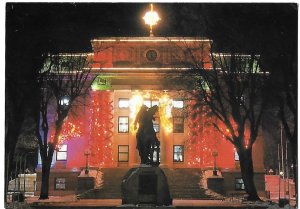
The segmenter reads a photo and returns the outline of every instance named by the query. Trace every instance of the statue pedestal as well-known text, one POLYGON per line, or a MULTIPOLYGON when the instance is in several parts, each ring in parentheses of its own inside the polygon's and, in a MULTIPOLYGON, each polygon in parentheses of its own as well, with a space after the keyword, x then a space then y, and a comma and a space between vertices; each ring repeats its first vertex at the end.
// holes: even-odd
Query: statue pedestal
POLYGON ((208 177, 207 180, 207 185, 208 189, 214 190, 213 191, 223 195, 225 194, 224 189, 224 178, 221 176, 213 176, 215 175, 208 177))
POLYGON ((122 183, 121 187, 122 199, 122 204, 135 204, 133 205, 142 204, 165 205, 172 205, 172 198, 171 200, 167 179, 163 171, 159 167, 155 167, 143 165, 139 167, 130 169, 124 177, 122 183))

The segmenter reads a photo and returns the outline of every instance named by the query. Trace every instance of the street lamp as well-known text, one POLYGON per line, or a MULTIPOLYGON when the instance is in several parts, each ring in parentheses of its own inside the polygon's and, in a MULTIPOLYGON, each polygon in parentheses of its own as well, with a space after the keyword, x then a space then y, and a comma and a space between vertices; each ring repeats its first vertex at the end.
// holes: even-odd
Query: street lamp
POLYGON ((144 17, 143 18, 145 22, 145 24, 149 25, 150 27, 150 37, 151 37, 155 36, 153 34, 153 26, 157 24, 157 23, 160 19, 160 17, 159 17, 157 12, 153 11, 153 4, 150 4, 151 8, 151 10, 147 12, 146 13, 144 17))
POLYGON ((88 149, 86 150, 85 150, 84 154, 86 158, 86 163, 85 172, 86 176, 89 172, 89 168, 88 157, 91 153, 92 152, 88 149))
POLYGON ((213 176, 217 176, 217 172, 216 161, 216 157, 218 156, 218 152, 216 150, 212 152, 212 156, 214 157, 214 165, 213 172, 213 176))

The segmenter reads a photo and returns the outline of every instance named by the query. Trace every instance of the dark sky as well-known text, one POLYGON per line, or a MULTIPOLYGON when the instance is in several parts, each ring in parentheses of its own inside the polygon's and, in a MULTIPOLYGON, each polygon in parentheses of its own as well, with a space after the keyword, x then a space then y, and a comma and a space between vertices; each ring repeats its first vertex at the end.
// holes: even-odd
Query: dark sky
MULTIPOLYGON (((8 48, 11 44, 17 44, 18 41, 36 44, 49 43, 60 51, 85 51, 90 49, 89 39, 101 36, 148 36, 148 27, 144 24, 142 17, 149 8, 149 3, 6 3, 6 39, 8 48)), ((259 38, 270 37, 274 30, 279 31, 282 24, 286 27, 297 28, 297 8, 296 4, 213 4, 188 3, 184 4, 180 3, 155 3, 154 8, 159 14, 161 19, 154 32, 156 36, 208 36, 213 39, 219 39, 231 33, 230 28, 238 28, 241 35, 254 37, 259 34, 259 38), (207 30, 204 25, 207 20, 214 25, 213 31, 207 30)))
MULTIPOLYGON (((148 3, 6 3, 5 60, 5 74, 7 91, 20 83, 31 85, 36 73, 41 66, 41 55, 47 53, 76 52, 92 52, 90 40, 97 37, 114 36, 149 36, 149 29, 141 17, 151 8, 148 3)), ((155 36, 204 36, 212 39, 219 50, 225 51, 233 47, 237 47, 244 52, 254 50, 259 54, 269 55, 270 53, 277 52, 271 59, 277 60, 281 50, 286 54, 293 53, 289 51, 297 46, 297 19, 298 12, 297 4, 246 3, 213 3, 154 3, 154 9, 160 14, 161 20, 154 29, 155 36)), ((267 62, 279 66, 273 60, 267 62)), ((268 70, 274 67, 270 66, 268 70)))
MULTIPOLYGON (((90 40, 97 37, 106 36, 149 36, 149 30, 142 19, 146 11, 150 8, 148 3, 6 3, 5 56, 5 88, 6 120, 11 115, 17 114, 21 115, 24 108, 23 103, 32 110, 32 101, 37 100, 34 94, 36 74, 41 67, 43 60, 40 55, 51 52, 84 52, 91 51, 90 40)), ((159 13, 161 20, 154 30, 155 36, 204 36, 214 40, 219 50, 225 51, 234 47, 246 52, 253 50, 257 53, 263 55, 268 64, 268 70, 276 69, 284 69, 290 62, 290 58, 297 53, 298 8, 296 4, 249 3, 245 4, 221 3, 215 4, 185 3, 154 3, 154 9, 159 13), (282 62, 284 57, 286 62, 282 62)), ((11 120, 13 128, 24 118, 17 117, 11 120)))
MULTIPOLYGON (((15 81, 17 77, 32 79, 32 73, 38 66, 37 61, 42 53, 55 52, 83 52, 92 51, 90 40, 97 37, 114 36, 149 36, 149 27, 144 24, 142 17, 150 8, 149 3, 6 3, 6 49, 5 53, 6 59, 6 78, 13 77, 15 81), (22 72, 16 62, 16 61, 22 65, 22 72)), ((204 36, 212 39, 218 48, 225 51, 236 45, 241 50, 247 52, 253 50, 260 54, 284 49, 286 54, 290 48, 297 45, 297 21, 298 9, 296 4, 246 3, 248 4, 218 3, 154 3, 154 9, 160 14, 161 20, 154 29, 155 36, 204 36)))
MULTIPOLYGON (((7 36, 24 37, 24 34, 31 42, 34 37, 38 39, 42 38, 46 41, 53 42, 58 45, 61 50, 75 50, 88 49, 90 39, 101 36, 148 36, 148 28, 143 22, 142 17, 149 8, 149 4, 135 3, 55 3, 45 3, 41 4, 33 3, 25 4, 15 3, 13 4, 7 4, 7 36)), ((176 27, 178 15, 176 13, 179 8, 179 4, 155 4, 155 8, 159 13, 162 20, 155 30, 155 35, 182 35, 180 33, 176 34, 176 27)))

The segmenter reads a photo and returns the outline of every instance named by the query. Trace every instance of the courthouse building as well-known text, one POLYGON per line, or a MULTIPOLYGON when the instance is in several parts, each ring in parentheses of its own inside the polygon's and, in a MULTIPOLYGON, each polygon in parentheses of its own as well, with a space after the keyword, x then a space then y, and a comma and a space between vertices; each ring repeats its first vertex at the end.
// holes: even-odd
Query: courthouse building
MULTIPOLYGON (((188 70, 194 67, 210 70, 212 66, 210 50, 211 40, 199 37, 157 37, 153 36, 152 26, 160 19, 150 6, 152 11, 144 16, 146 23, 150 25, 150 37, 103 37, 91 40, 93 51, 89 53, 68 55, 63 53, 61 56, 86 56, 91 62, 91 75, 89 79, 93 79, 88 95, 81 99, 81 105, 75 105, 65 121, 60 139, 59 149, 54 153, 50 177, 50 195, 80 194, 79 180, 89 169, 89 175, 93 175, 98 182, 94 187, 120 188, 122 173, 132 168, 140 165, 140 158, 136 146, 136 130, 134 126, 134 121, 137 113, 142 105, 150 107, 157 104, 160 110, 155 114, 154 127, 157 137, 160 142, 160 156, 154 160, 160 160, 160 167, 164 169, 169 181, 172 195, 177 198, 193 197, 192 188, 197 188, 205 176, 203 171, 217 168, 218 176, 223 179, 222 193, 228 194, 237 190, 242 191, 244 187, 239 168, 239 157, 232 144, 226 140, 224 136, 214 129, 212 124, 216 119, 210 116, 208 107, 196 107, 194 98, 190 94, 193 89, 192 83, 186 81, 193 79, 194 74, 189 74, 188 70), (147 22, 147 15, 151 17, 154 22, 147 22), (119 178, 112 179, 120 173, 119 178), (195 182, 190 183, 194 178, 195 182)), ((255 174, 254 179, 259 192, 264 191, 263 143, 262 136, 259 135, 253 147, 253 161, 255 174)), ((41 181, 40 160, 37 171, 37 195, 39 192, 41 181)), ((108 191, 107 197, 111 197, 112 190, 101 190, 97 194, 108 191)), ((62 102, 68 105, 68 98, 62 98, 62 102)), ((246 129, 246 134, 250 132, 246 129)), ((195 189, 194 193, 199 193, 195 189)))
MULTIPOLYGON (((54 154, 50 179, 50 194, 71 194, 76 192, 76 178, 88 163, 89 168, 117 168, 128 168, 140 165, 140 160, 136 146, 136 131, 133 124, 139 108, 144 104, 149 107, 159 105, 159 110, 155 117, 154 128, 160 141, 160 167, 173 169, 186 168, 213 169, 215 156, 216 166, 225 179, 225 190, 243 189, 240 172, 238 157, 233 145, 217 132, 211 123, 215 119, 208 116, 208 108, 193 108, 193 99, 185 90, 181 82, 172 82, 170 78, 175 76, 182 75, 186 72, 194 61, 190 55, 191 50, 203 68, 208 70, 212 67, 210 56, 210 46, 211 40, 205 38, 185 37, 155 37, 109 37, 90 40, 94 51, 86 54, 92 61, 91 77, 95 79, 91 86, 89 95, 84 98, 84 105, 75 107, 76 116, 69 115, 65 122, 68 134, 62 137, 60 149, 54 154)), ((263 144, 260 134, 253 148, 253 157, 254 169, 257 177, 256 181, 260 182, 263 178, 263 144)), ((38 169, 37 185, 39 190, 40 173, 38 169)), ((260 191, 265 189, 257 187, 260 191)))

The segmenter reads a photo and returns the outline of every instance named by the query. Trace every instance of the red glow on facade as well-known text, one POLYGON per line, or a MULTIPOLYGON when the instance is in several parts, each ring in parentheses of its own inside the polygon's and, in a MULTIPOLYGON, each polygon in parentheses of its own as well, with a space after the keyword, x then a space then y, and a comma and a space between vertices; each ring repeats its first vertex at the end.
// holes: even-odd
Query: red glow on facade
POLYGON ((89 140, 89 148, 91 152, 90 161, 90 165, 93 166, 109 167, 113 166, 113 152, 112 148, 113 126, 114 128, 113 121, 113 102, 110 97, 111 97, 111 92, 107 91, 92 91, 91 96, 89 116, 89 120, 86 122, 90 124, 89 133, 90 131, 89 140))
MULTIPOLYGON (((65 119, 61 129, 60 134, 58 138, 58 146, 59 146, 66 143, 67 141, 75 138, 80 137, 84 135, 84 131, 83 122, 81 118, 77 117, 77 114, 75 115, 70 112, 69 116, 66 118, 65 119)), ((56 126, 52 126, 50 132, 50 141, 51 143, 54 139, 55 131, 56 126)), ((77 113, 80 114, 82 113, 77 113)))
POLYGON ((215 118, 209 115, 209 111, 207 107, 203 106, 198 108, 195 101, 191 100, 189 106, 189 122, 188 126, 190 131, 189 132, 188 147, 187 152, 188 150, 188 166, 193 167, 205 168, 209 167, 213 167, 214 158, 213 156, 213 152, 217 151, 218 155, 223 157, 217 157, 217 166, 225 168, 235 168, 234 155, 234 146, 224 138, 220 132, 216 130, 216 129, 213 125, 215 118))

